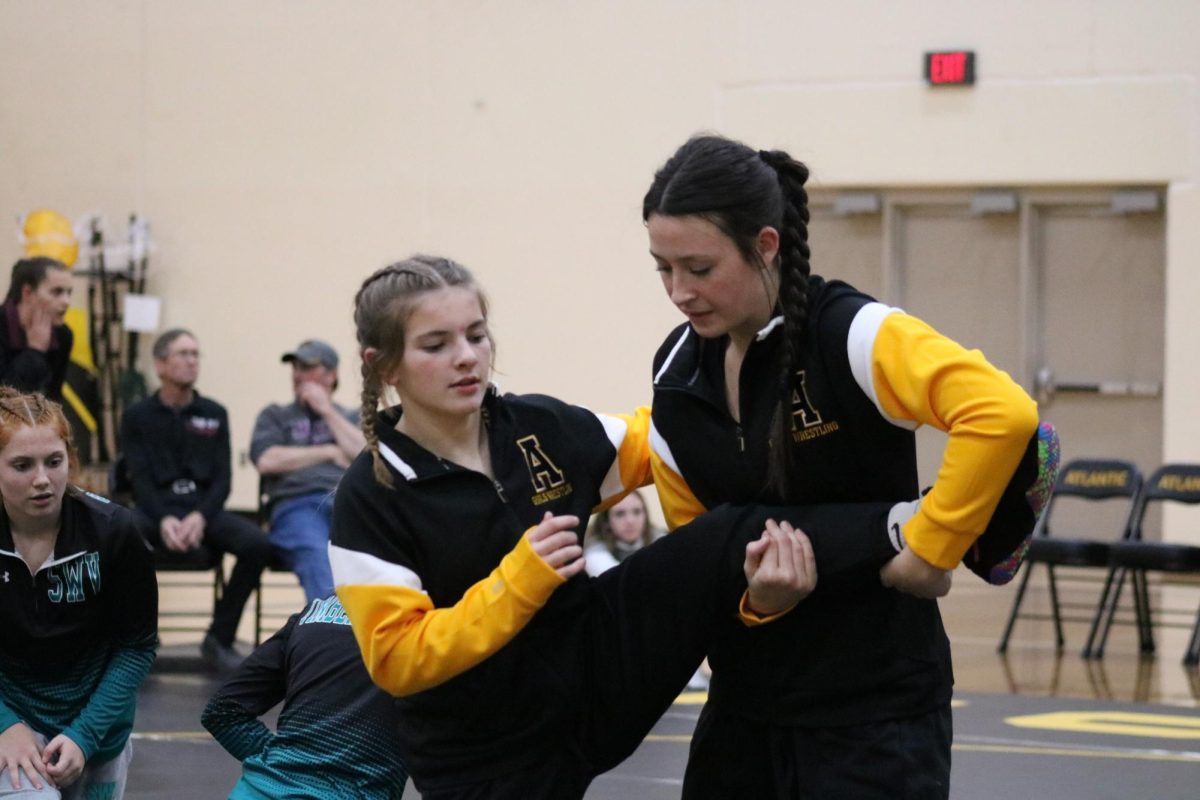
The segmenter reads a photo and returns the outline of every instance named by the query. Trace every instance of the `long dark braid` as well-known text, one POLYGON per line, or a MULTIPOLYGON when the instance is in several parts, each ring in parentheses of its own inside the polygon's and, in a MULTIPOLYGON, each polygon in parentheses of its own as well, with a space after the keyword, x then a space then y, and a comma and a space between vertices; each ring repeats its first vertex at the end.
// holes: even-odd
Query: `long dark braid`
POLYGON ((785 345, 779 369, 778 398, 770 439, 771 451, 768 473, 768 486, 784 502, 794 497, 790 487, 795 486, 791 410, 794 377, 801 364, 808 321, 808 278, 810 274, 808 236, 809 212, 805 184, 809 175, 806 166, 783 151, 757 151, 739 142, 710 134, 689 139, 658 171, 643 201, 643 221, 648 221, 651 215, 695 216, 708 220, 730 238, 747 262, 764 268, 757 250, 757 237, 764 227, 773 227, 781 234, 778 261, 778 304, 783 313, 785 345))
POLYGON ((807 167, 782 150, 760 152, 760 157, 776 171, 783 194, 784 203, 783 224, 780 234, 779 277, 779 300, 784 320, 784 352, 780 375, 780 402, 772 428, 772 458, 774 462, 771 472, 774 487, 785 500, 789 499, 788 487, 795 486, 791 413, 793 392, 801 390, 795 384, 797 371, 801 368, 809 315, 808 278, 811 272, 808 238, 808 224, 810 217, 806 184, 809 174, 807 167))
POLYGON ((486 320, 487 300, 468 269, 447 258, 425 255, 416 255, 378 270, 364 281, 355 297, 354 318, 362 363, 361 426, 371 456, 374 476, 382 485, 393 486, 393 479, 379 450, 378 421, 379 405, 384 395, 385 383, 382 376, 391 374, 402 358, 405 346, 405 327, 421 296, 428 292, 447 287, 461 287, 474 289, 486 320), (368 347, 375 350, 374 358, 368 361, 366 354, 368 347))

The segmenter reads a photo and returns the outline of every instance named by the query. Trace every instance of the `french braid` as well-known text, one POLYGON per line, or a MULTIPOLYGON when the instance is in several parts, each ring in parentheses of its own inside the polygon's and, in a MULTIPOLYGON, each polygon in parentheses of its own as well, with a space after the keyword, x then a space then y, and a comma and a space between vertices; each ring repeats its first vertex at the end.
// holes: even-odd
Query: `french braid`
POLYGON ((378 412, 385 388, 384 376, 392 373, 402 358, 405 346, 405 327, 421 296, 428 292, 447 287, 465 287, 476 291, 485 319, 487 315, 487 301, 468 269, 447 258, 425 255, 415 255, 376 271, 363 282, 355 297, 354 319, 362 363, 361 426, 372 461, 373 474, 381 484, 391 487, 394 481, 379 450, 378 412), (376 351, 369 361, 365 354, 369 347, 376 351))
POLYGON ((7 445, 18 428, 45 426, 52 428, 66 446, 70 468, 73 473, 78 465, 71 429, 60 404, 49 399, 40 393, 24 393, 12 387, 0 385, 0 450, 7 445))

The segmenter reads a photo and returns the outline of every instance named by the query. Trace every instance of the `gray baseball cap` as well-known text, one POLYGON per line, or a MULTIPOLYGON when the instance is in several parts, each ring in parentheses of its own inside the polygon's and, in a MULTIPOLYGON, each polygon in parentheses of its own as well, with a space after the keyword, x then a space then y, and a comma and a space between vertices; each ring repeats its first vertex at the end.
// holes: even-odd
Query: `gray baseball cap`
POLYGON ((332 346, 320 340, 310 339, 302 342, 294 351, 283 354, 280 361, 284 363, 296 362, 306 366, 321 365, 331 370, 337 370, 339 359, 337 352, 332 346))

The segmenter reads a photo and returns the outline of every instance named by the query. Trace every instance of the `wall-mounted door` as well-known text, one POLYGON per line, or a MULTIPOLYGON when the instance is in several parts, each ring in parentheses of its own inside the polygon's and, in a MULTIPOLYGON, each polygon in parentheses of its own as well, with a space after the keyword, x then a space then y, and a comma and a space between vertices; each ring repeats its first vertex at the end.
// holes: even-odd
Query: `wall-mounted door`
MULTIPOLYGON (((1164 217, 1157 191, 1126 192, 1103 190, 974 192, 949 190, 879 192, 874 207, 861 202, 854 206, 868 213, 837 214, 836 193, 814 197, 811 231, 814 269, 827 277, 844 277, 879 298, 918 316, 966 346, 981 349, 993 363, 1007 371, 1039 400, 1041 415, 1055 423, 1062 437, 1064 459, 1086 456, 1131 459, 1147 473, 1161 463, 1164 318, 1164 217)), ((934 479, 946 438, 940 432, 923 430, 917 435, 921 478, 926 485, 934 479)))

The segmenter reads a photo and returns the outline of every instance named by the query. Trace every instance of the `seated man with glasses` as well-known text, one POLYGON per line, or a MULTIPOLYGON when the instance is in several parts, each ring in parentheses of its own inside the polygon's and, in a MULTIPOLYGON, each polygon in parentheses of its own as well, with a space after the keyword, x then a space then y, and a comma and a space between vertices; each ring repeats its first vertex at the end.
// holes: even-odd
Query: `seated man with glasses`
POLYGON ((214 607, 212 623, 201 646, 202 656, 222 673, 236 669, 242 659, 233 646, 242 612, 273 552, 266 534, 250 520, 223 509, 231 488, 231 458, 228 414, 223 406, 195 390, 199 372, 199 347, 194 334, 179 328, 160 334, 153 347, 154 364, 161 384, 158 391, 126 409, 121 424, 120 447, 133 493, 135 515, 146 538, 155 549, 182 556, 202 546, 219 555, 231 552, 237 559, 224 591, 214 607))

